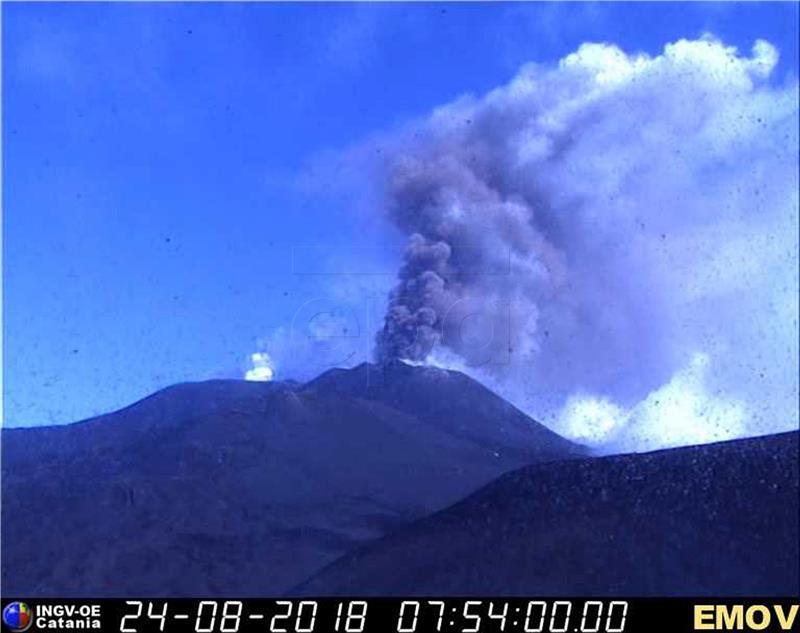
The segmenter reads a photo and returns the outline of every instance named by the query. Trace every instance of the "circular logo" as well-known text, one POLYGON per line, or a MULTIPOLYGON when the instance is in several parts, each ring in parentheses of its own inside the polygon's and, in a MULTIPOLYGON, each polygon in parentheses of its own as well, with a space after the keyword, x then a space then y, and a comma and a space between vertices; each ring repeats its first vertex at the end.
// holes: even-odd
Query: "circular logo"
POLYGON ((18 632, 27 631, 33 623, 33 613, 29 606, 23 602, 10 602, 3 610, 2 618, 4 623, 11 631, 18 632))

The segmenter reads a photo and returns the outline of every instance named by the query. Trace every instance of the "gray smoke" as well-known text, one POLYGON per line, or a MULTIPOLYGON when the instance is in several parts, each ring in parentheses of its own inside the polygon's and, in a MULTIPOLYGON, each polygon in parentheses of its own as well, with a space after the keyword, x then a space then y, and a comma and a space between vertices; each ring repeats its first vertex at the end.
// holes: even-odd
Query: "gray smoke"
POLYGON ((660 56, 628 55, 612 45, 586 44, 554 66, 526 65, 510 83, 481 97, 462 97, 390 138, 382 139, 387 217, 410 238, 376 346, 377 357, 453 367, 470 372, 558 431, 585 441, 632 449, 697 442, 797 427, 798 157, 796 79, 781 86, 771 77, 778 51, 759 40, 748 57, 708 37, 668 44, 660 56))

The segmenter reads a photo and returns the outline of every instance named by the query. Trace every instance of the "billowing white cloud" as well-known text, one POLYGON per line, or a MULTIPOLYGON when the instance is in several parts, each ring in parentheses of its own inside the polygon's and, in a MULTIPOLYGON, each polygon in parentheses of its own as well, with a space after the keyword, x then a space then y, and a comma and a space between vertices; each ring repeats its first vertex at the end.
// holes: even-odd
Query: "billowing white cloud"
POLYGON ((710 361, 707 355, 698 352, 688 366, 678 371, 668 383, 655 390, 629 410, 625 410, 605 398, 586 395, 572 395, 561 411, 557 429, 567 437, 595 445, 611 445, 616 450, 638 450, 721 441, 741 436, 745 429, 745 407, 733 398, 720 398, 709 392, 707 381, 710 361))
POLYGON ((259 381, 264 382, 273 380, 274 374, 274 369, 272 360, 268 353, 263 351, 251 354, 251 358, 252 367, 245 372, 245 380, 252 381, 259 381))
MULTIPOLYGON (((261 371, 262 366, 268 367, 271 379, 275 375, 283 379, 308 380, 327 370, 337 367, 351 367, 369 359, 369 349, 372 337, 365 329, 365 306, 352 301, 352 297, 342 298, 323 297, 303 301, 296 311, 289 326, 277 328, 267 336, 258 341, 258 349, 263 350, 252 355, 254 371, 261 371)), ((332 280, 338 282, 339 276, 333 276, 332 280)))
POLYGON ((791 429, 798 426, 798 109, 797 82, 780 85, 771 77, 779 56, 772 44, 758 40, 748 56, 708 36, 667 44, 660 55, 629 54, 610 44, 586 44, 554 65, 527 65, 507 84, 481 97, 466 96, 437 109, 427 118, 361 147, 360 155, 380 155, 385 195, 384 216, 409 237, 409 246, 378 337, 378 357, 444 364, 472 373, 537 418, 573 436, 608 447, 649 448, 791 429))

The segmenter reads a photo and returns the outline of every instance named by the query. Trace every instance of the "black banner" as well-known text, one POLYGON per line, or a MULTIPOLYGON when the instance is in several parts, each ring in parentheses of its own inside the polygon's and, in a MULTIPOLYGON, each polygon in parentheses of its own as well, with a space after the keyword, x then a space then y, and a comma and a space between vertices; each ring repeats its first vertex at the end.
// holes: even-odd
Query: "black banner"
POLYGON ((2 599, 4 631, 94 631, 128 633, 531 633, 691 633, 698 631, 800 631, 800 601, 796 598, 679 598, 431 598, 425 598, 217 599, 7 599, 2 599))

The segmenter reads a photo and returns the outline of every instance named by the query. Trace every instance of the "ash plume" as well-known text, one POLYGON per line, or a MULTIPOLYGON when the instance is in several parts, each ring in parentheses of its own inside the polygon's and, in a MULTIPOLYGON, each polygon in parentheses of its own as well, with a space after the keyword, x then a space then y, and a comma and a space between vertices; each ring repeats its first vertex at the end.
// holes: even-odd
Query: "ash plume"
POLYGON ((757 41, 747 56, 709 36, 667 44, 660 56, 630 55, 608 44, 585 44, 553 66, 528 65, 509 83, 481 97, 465 96, 381 141, 387 219, 408 236, 408 245, 376 344, 377 359, 437 364, 468 371, 561 433, 586 441, 636 449, 712 440, 797 427, 798 193, 797 82, 773 77, 779 53, 767 42, 757 41))

